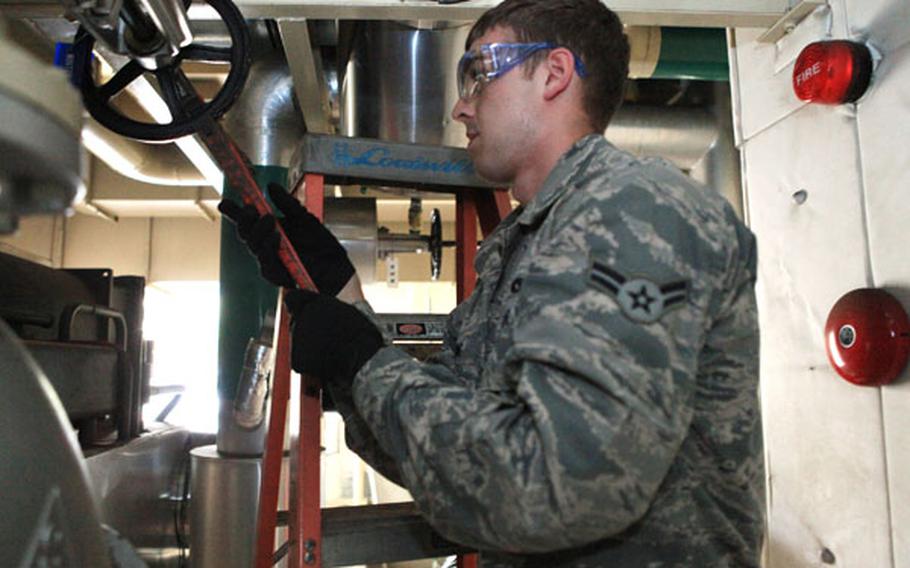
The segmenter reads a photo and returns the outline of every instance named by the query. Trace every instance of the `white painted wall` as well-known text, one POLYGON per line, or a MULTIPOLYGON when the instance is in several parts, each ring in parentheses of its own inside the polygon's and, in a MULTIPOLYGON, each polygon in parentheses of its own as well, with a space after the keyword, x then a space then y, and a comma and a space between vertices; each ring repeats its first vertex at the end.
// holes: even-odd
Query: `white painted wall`
POLYGON ((9 254, 48 266, 59 267, 61 262, 62 255, 64 218, 61 214, 56 216, 29 216, 20 218, 18 230, 10 235, 0 235, 0 252, 9 254))
POLYGON ((22 217, 19 230, 14 234, 0 237, 0 251, 54 267, 77 268, 112 268, 115 275, 137 275, 146 277, 148 281, 190 281, 219 280, 220 222, 190 217, 122 217, 114 222, 101 217, 76 213, 72 217, 54 216, 22 217))
POLYGON ((736 30, 731 37, 731 57, 738 144, 743 153, 747 214, 759 241, 759 309, 762 332, 762 399, 769 484, 769 567, 824 566, 823 553, 827 548, 838 566, 910 568, 910 383, 908 371, 894 386, 862 389, 842 381, 827 364, 822 339, 825 320, 832 304, 850 289, 867 286, 886 287, 910 307, 910 263, 906 262, 910 221, 910 149, 910 3, 905 0, 832 0, 777 44, 757 44, 761 30, 736 30), (827 38, 866 38, 885 55, 871 90, 858 104, 839 107, 805 106, 793 96, 790 84, 794 60, 806 43, 827 38), (807 191, 808 199, 800 205, 792 197, 799 190, 807 191))

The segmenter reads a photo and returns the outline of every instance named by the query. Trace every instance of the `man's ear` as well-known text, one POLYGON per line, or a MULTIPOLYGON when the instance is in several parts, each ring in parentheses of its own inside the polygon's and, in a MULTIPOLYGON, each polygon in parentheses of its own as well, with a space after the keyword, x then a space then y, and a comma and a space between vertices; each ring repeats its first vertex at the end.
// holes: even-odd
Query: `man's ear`
POLYGON ((565 48, 555 48, 550 51, 542 64, 543 69, 546 73, 544 89, 544 99, 549 101, 555 98, 564 92, 570 85, 574 77, 574 56, 571 51, 565 48))

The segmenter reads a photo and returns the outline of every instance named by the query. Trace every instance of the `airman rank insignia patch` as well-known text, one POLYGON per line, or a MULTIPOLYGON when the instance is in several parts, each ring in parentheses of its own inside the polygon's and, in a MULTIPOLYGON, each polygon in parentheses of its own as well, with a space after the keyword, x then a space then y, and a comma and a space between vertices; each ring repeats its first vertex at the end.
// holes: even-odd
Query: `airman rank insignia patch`
POLYGON ((668 311, 682 305, 688 298, 689 281, 680 280, 659 284, 649 279, 641 277, 628 277, 600 262, 594 260, 589 271, 588 281, 598 288, 606 291, 615 297, 625 316, 638 323, 652 323, 657 321, 668 311))

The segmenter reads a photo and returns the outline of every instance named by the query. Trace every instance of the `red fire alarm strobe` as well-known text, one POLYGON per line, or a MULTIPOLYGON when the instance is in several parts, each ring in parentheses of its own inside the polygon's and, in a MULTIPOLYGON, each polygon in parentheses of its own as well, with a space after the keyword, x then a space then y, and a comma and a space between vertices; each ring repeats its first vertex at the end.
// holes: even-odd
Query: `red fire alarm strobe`
POLYGON ((840 298, 832 308, 827 320, 825 330, 825 342, 828 360, 840 376, 854 384, 865 386, 879 386, 891 383, 905 367, 910 351, 910 320, 898 300, 886 291, 880 289, 864 288, 851 291, 840 298))
POLYGON ((793 87, 797 97, 803 101, 834 105, 855 102, 866 92, 871 79, 873 68, 873 57, 870 48, 865 44, 844 40, 812 42, 798 55, 793 74, 793 87))

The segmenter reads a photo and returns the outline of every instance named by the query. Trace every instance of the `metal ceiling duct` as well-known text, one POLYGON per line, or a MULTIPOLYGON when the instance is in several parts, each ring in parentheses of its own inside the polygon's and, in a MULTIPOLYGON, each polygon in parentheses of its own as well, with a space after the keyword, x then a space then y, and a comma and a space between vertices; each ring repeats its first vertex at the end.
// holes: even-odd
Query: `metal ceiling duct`
POLYGON ((455 71, 471 24, 434 22, 432 26, 402 22, 366 21, 359 24, 342 86, 341 132, 346 135, 397 142, 455 146, 465 146, 464 127, 452 121, 449 115, 457 94, 455 71))
POLYGON ((616 146, 638 156, 660 156, 672 162, 678 167, 688 171, 702 159, 718 138, 718 130, 715 118, 709 110, 703 108, 646 106, 638 105, 622 105, 614 116, 605 133, 606 138, 616 146))
POLYGON ((297 143, 305 132, 305 125, 294 96, 293 83, 283 51, 280 47, 273 44, 272 37, 278 35, 270 34, 264 22, 251 22, 250 26, 253 62, 243 92, 225 116, 223 120, 224 127, 255 166, 278 166, 287 167, 297 143))

